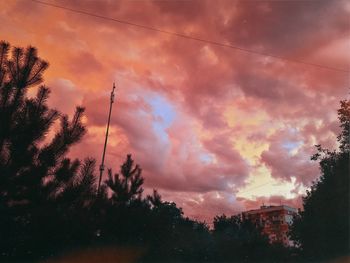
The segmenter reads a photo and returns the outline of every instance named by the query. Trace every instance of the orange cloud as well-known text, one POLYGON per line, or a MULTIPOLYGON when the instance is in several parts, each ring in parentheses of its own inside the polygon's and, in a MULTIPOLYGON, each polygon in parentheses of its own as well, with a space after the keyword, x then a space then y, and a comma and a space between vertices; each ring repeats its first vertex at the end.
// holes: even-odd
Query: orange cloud
MULTIPOLYGON (((51 105, 70 115, 76 104, 81 104, 87 108, 86 123, 89 131, 81 143, 71 150, 71 155, 77 157, 93 156, 99 161, 103 145, 110 91, 113 80, 117 82, 116 101, 114 105, 106 162, 107 166, 117 169, 127 153, 132 153, 136 162, 143 168, 146 190, 158 188, 165 199, 176 201, 188 215, 208 220, 216 214, 233 213, 258 205, 262 202, 285 202, 294 206, 300 206, 299 190, 309 185, 318 175, 317 165, 308 162, 316 142, 333 148, 337 131, 336 112, 339 102, 348 92, 348 76, 344 73, 249 53, 127 25, 21 0, 0 2, 1 37, 17 46, 33 45, 38 48, 40 56, 49 61, 51 65, 45 76, 46 82, 52 89, 51 105), (264 196, 234 198, 239 191, 263 182, 263 178, 272 182, 264 196), (272 186, 285 192, 279 196, 268 194, 272 186), (295 188, 292 194, 279 185, 282 181, 295 188)), ((278 1, 253 3, 242 1, 64 1, 49 1, 67 7, 165 30, 224 43, 231 43, 243 48, 337 68, 348 68, 349 56, 344 55, 349 12, 345 1, 278 1)))

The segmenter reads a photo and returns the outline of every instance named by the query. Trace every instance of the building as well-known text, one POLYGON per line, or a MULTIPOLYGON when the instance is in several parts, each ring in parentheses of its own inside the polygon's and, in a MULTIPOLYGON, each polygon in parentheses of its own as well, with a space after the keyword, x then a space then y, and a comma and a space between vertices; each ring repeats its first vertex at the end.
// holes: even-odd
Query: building
POLYGON ((251 221, 262 228, 262 233, 268 236, 270 243, 281 243, 286 246, 294 246, 293 242, 288 238, 288 234, 289 226, 292 224, 293 218, 297 213, 297 209, 285 205, 275 206, 266 206, 264 205, 259 208, 261 209, 251 210, 242 213, 242 218, 247 219, 251 221))

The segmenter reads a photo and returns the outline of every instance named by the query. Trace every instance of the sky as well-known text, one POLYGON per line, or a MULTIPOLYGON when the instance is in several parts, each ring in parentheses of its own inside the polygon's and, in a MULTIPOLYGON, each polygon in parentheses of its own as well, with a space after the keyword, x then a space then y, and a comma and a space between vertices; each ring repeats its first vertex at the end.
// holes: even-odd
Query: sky
POLYGON ((71 149, 69 156, 78 158, 93 157, 100 163, 108 114, 109 98, 113 82, 117 85, 105 165, 117 173, 128 152, 143 169, 145 195, 156 188, 164 200, 173 201, 184 210, 186 216, 210 223, 215 215, 224 214, 230 215, 260 206, 285 204, 301 208, 301 197, 319 175, 318 165, 310 160, 317 143, 334 150, 337 146, 336 137, 339 130, 336 111, 340 100, 349 98, 350 77, 348 72, 350 63, 350 2, 339 0, 290 1, 286 0, 262 1, 257 0, 157 1, 132 0, 126 1, 63 1, 42 0, 49 3, 123 21, 233 46, 240 49, 230 48, 150 30, 132 25, 80 14, 26 0, 1 0, 0 5, 0 38, 15 46, 25 47, 31 45, 38 49, 39 56, 51 64, 44 76, 46 85, 52 89, 49 105, 71 116, 76 106, 81 105, 86 108, 85 122, 88 131, 82 141, 71 149), (297 63, 290 60, 302 61, 310 64, 297 63), (334 69, 309 65, 323 65, 334 69), (275 56, 291 59, 279 59, 275 56))

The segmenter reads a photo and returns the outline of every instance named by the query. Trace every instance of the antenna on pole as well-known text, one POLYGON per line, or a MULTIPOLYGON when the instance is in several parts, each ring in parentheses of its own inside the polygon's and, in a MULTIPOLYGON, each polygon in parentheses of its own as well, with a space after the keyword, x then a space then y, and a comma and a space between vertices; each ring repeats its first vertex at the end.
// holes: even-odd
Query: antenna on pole
POLYGON ((98 196, 100 192, 100 188, 103 172, 105 168, 104 166, 105 154, 107 145, 109 129, 111 114, 112 110, 112 106, 114 102, 114 98, 115 94, 114 95, 115 87, 115 83, 113 83, 113 88, 110 97, 110 103, 108 119, 107 125, 105 138, 104 147, 103 151, 101 164, 99 170, 100 170, 100 174, 99 179, 97 192, 98 196))

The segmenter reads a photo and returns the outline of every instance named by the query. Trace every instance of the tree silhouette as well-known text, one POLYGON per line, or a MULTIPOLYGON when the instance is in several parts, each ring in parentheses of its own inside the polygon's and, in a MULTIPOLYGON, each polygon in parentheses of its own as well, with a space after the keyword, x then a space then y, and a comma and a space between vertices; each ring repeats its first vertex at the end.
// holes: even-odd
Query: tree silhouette
POLYGON ((345 153, 349 153, 350 151, 350 100, 343 100, 340 102, 341 106, 338 112, 338 118, 340 122, 340 127, 342 128, 341 132, 338 136, 337 138, 340 144, 340 151, 345 153))
MULTIPOLYGON (((8 59, 7 55, 9 47, 8 43, 2 42, 0 52, 1 69, 0 118, 1 122, 0 135, 0 164, 1 184, 0 192, 2 199, 13 204, 36 202, 43 198, 48 198, 45 185, 52 189, 54 184, 47 183, 52 180, 64 182, 66 178, 60 176, 64 168, 69 165, 64 156, 70 147, 81 139, 86 131, 81 121, 84 110, 81 106, 77 108, 73 118, 70 122, 67 115, 61 115, 58 111, 48 108, 47 101, 50 91, 46 86, 40 86, 34 98, 27 98, 28 88, 42 81, 42 74, 49 64, 38 58, 36 49, 32 47, 25 49, 13 48, 12 58, 8 59), (47 136, 53 124, 59 118, 61 123, 60 128, 51 141, 47 141, 47 136)), ((73 162, 72 168, 77 167, 77 162, 73 162)), ((56 183, 57 187, 63 186, 56 183)))
POLYGON ((318 151, 311 159, 319 161, 321 175, 319 179, 315 181, 303 199, 303 203, 304 211, 301 211, 299 216, 295 218, 291 231, 291 236, 300 246, 304 255, 309 260, 317 260, 333 258, 347 253, 349 248, 349 224, 350 220, 349 215, 349 202, 350 198, 349 191, 349 179, 350 175, 349 166, 350 162, 349 157, 349 147, 350 101, 341 101, 341 106, 338 112, 338 116, 342 130, 338 137, 338 141, 340 145, 339 151, 332 151, 323 148, 319 145, 316 146, 318 151))
POLYGON ((219 256, 220 260, 225 261, 257 261, 262 260, 275 259, 275 257, 271 246, 269 245, 267 237, 261 234, 261 229, 249 220, 242 219, 241 215, 236 215, 228 217, 224 215, 214 217, 214 226, 213 235, 216 248, 216 252, 219 256))
POLYGON ((213 261, 215 258, 212 248, 212 241, 209 228, 205 223, 192 220, 183 216, 183 212, 181 208, 178 208, 174 202, 163 201, 161 197, 155 189, 152 195, 148 196, 146 200, 150 203, 151 211, 150 217, 146 231, 146 235, 149 249, 143 260, 151 262, 185 262, 183 261, 198 262, 213 261))
POLYGON ((159 194, 157 190, 154 189, 152 195, 148 195, 147 198, 147 200, 153 208, 157 208, 161 206, 163 203, 162 198, 161 200, 161 195, 159 194))
POLYGON ((0 187, 0 229, 1 233, 0 250, 0 255, 5 257, 18 256, 16 257, 32 256, 36 253, 43 254, 51 253, 50 249, 46 249, 48 245, 48 236, 55 242, 62 238, 63 217, 68 214, 67 208, 74 207, 80 209, 88 204, 94 194, 94 181, 93 177, 94 161, 87 158, 82 165, 79 160, 71 160, 65 157, 70 147, 79 141, 85 133, 85 128, 81 121, 84 111, 82 107, 78 106, 72 119, 54 109, 50 109, 47 103, 50 92, 49 88, 44 86, 34 87, 42 82, 42 75, 49 64, 37 56, 37 51, 34 47, 22 48, 12 48, 12 55, 9 57, 10 45, 2 40, 0 44, 0 187), (28 97, 28 88, 36 88, 37 92, 35 97, 28 97), (60 125, 56 133, 51 129, 56 120, 60 120, 60 125), (62 210, 63 203, 66 204, 62 210))
POLYGON ((125 162, 121 165, 120 174, 116 174, 112 175, 112 171, 110 168, 108 171, 108 178, 104 183, 113 191, 111 199, 114 204, 119 205, 126 205, 135 200, 141 200, 141 195, 143 191, 142 185, 144 181, 143 177, 141 175, 142 170, 137 164, 134 168, 134 162, 129 153, 125 162))

